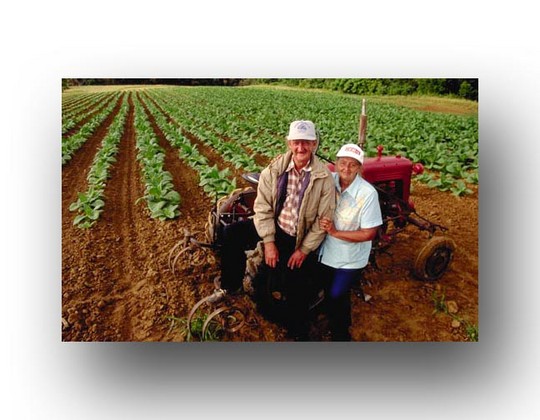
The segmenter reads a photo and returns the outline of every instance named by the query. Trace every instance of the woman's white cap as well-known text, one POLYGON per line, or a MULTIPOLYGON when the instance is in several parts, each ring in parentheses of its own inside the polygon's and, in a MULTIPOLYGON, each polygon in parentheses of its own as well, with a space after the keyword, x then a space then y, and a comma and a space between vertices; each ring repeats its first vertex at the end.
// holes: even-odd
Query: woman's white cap
POLYGON ((360 147, 358 145, 354 144, 347 144, 343 146, 342 146, 336 156, 339 157, 348 157, 353 158, 360 162, 362 165, 363 163, 364 157, 364 153, 360 147))

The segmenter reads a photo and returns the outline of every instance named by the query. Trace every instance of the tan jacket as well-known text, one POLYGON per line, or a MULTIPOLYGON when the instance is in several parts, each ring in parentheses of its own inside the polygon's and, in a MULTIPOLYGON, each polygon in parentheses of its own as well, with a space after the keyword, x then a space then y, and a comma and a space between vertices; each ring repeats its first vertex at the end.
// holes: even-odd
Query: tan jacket
MULTIPOLYGON (((317 157, 313 155, 311 162, 312 171, 310 180, 305 192, 300 208, 296 242, 296 248, 307 254, 317 249, 326 234, 319 226, 319 217, 326 216, 332 219, 335 208, 335 187, 333 179, 329 170, 317 157)), ((265 243, 275 241, 277 217, 276 211, 278 192, 278 178, 285 172, 293 154, 289 151, 285 154, 279 156, 262 171, 259 180, 257 195, 254 205, 255 214, 254 219, 255 226, 259 235, 265 243)))

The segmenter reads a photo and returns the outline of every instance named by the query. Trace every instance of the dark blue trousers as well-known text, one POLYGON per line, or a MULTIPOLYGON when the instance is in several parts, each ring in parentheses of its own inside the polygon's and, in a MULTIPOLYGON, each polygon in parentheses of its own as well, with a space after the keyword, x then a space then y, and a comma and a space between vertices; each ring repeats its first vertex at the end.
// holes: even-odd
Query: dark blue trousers
POLYGON ((324 279, 325 298, 329 325, 333 341, 350 341, 351 338, 349 329, 352 323, 351 314, 350 289, 361 281, 362 269, 338 269, 321 264, 319 264, 324 274, 324 279))

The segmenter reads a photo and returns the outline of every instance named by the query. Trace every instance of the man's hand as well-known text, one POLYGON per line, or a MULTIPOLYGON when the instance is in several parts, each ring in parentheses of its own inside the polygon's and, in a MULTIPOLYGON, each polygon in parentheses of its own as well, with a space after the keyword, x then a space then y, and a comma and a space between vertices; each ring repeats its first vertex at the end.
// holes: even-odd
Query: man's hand
POLYGON ((287 265, 291 270, 295 268, 300 268, 304 261, 307 257, 307 255, 303 253, 300 249, 297 249, 291 256, 289 260, 287 265))
POLYGON ((266 242, 268 243, 264 243, 264 249, 265 261, 268 266, 272 268, 275 268, 279 259, 279 252, 275 244, 275 242, 266 242))

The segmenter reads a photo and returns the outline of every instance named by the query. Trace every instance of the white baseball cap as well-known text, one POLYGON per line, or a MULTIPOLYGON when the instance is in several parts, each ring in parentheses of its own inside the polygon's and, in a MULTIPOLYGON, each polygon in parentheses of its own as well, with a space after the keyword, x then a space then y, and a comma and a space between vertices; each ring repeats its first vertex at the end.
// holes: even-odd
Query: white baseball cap
POLYGON ((353 158, 360 162, 362 165, 363 163, 364 157, 364 153, 360 147, 358 145, 354 144, 347 144, 343 146, 342 146, 336 156, 339 157, 348 157, 353 158))
POLYGON ((314 123, 310 121, 306 120, 299 120, 297 121, 293 121, 290 125, 289 133, 286 140, 317 140, 317 137, 314 123))

